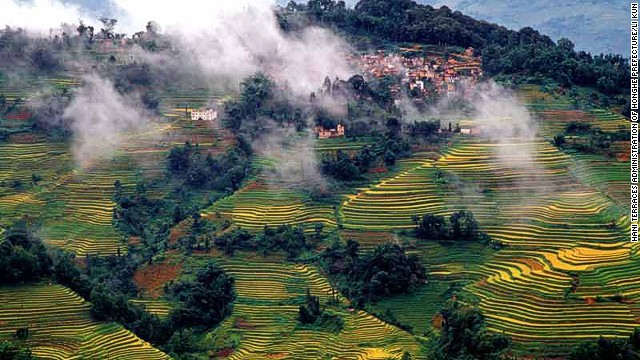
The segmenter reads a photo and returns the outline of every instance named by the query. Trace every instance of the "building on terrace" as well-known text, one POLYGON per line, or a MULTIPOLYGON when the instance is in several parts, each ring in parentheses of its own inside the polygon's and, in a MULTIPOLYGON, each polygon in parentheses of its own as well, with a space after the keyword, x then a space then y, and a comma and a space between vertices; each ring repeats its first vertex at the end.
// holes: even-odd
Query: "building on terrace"
POLYGON ((203 110, 192 110, 191 113, 191 120, 195 121, 198 120, 212 121, 216 119, 218 115, 217 116, 217 111, 216 111, 212 109, 205 109, 203 110))
POLYGON ((315 128, 315 132, 317 135, 319 139, 325 139, 332 138, 341 137, 345 135, 345 129, 344 125, 338 123, 337 128, 333 129, 327 129, 322 126, 316 126, 315 128))

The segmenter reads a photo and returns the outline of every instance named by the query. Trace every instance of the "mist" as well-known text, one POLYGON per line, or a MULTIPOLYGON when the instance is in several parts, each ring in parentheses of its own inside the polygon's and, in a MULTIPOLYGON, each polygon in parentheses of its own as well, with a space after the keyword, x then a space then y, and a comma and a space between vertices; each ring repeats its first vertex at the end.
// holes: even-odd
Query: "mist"
MULTIPOLYGON (((346 42, 328 30, 314 27, 306 28, 296 35, 286 34, 281 30, 272 7, 266 3, 258 1, 241 7, 242 2, 231 5, 216 4, 194 16, 198 11, 192 10, 182 18, 182 9, 192 9, 188 6, 169 3, 153 5, 150 11, 141 12, 156 22, 164 29, 162 33, 167 36, 180 54, 180 58, 173 58, 181 68, 205 78, 210 88, 226 88, 237 89, 241 80, 257 72, 262 72, 269 75, 281 85, 286 85, 297 98, 308 98, 310 92, 316 90, 322 83, 326 76, 345 78, 354 73, 343 55, 350 51, 346 42), (173 14, 173 21, 155 19, 165 19, 167 13, 173 14)), ((133 6, 122 3, 122 7, 129 8, 133 6)), ((130 9, 129 14, 138 13, 134 10, 130 9)), ((172 61, 165 58, 168 63, 172 61)))
MULTIPOLYGON (((221 2, 204 2, 193 0, 170 2, 114 0, 104 4, 110 9, 108 15, 118 19, 114 32, 132 34, 143 30, 151 20, 158 25, 153 38, 163 45, 153 52, 136 45, 128 48, 128 55, 118 53, 119 61, 149 64, 154 78, 154 90, 164 86, 191 87, 204 87, 213 90, 237 91, 243 79, 258 72, 268 74, 281 87, 286 87, 289 100, 299 103, 308 103, 309 93, 319 90, 325 77, 349 78, 355 71, 346 60, 345 54, 351 51, 346 42, 329 30, 311 27, 290 34, 282 31, 274 11, 274 2, 270 0, 221 2)), ((67 68, 75 62, 81 73, 87 74, 84 87, 75 92, 73 100, 64 112, 65 118, 72 120, 74 158, 83 167, 98 157, 109 154, 119 143, 125 131, 142 126, 146 120, 130 99, 131 94, 121 95, 113 87, 113 78, 103 65, 89 65, 92 61, 77 61, 82 51, 66 56, 58 51, 51 51, 67 68)), ((73 33, 80 19, 86 24, 99 24, 96 14, 75 5, 53 0, 37 0, 30 4, 9 0, 0 0, 2 11, 0 23, 23 28, 31 35, 45 36, 50 28, 57 34, 64 28, 67 33, 73 33)), ((265 140, 266 151, 275 158, 284 158, 291 155, 288 150, 274 145, 277 141, 265 140)), ((320 104, 332 113, 345 113, 347 107, 331 102, 320 104)), ((279 173, 292 174, 284 161, 279 173)), ((308 159, 316 159, 312 150, 305 151, 308 159)), ((304 139, 310 145, 302 148, 313 149, 313 139, 304 139)), ((316 161, 305 173, 313 174, 316 161)), ((101 26, 94 25, 98 34, 101 26)))
POLYGON ((72 154, 77 164, 83 168, 90 167, 97 159, 111 156, 116 149, 123 143, 125 133, 144 129, 150 123, 138 104, 118 93, 111 82, 91 73, 83 78, 84 85, 77 89, 71 102, 66 108, 63 115, 64 120, 68 121, 73 132, 72 154))
POLYGON ((498 159, 506 165, 516 168, 529 168, 535 165, 534 152, 532 142, 536 139, 538 132, 538 125, 522 101, 510 90, 492 81, 480 84, 475 88, 471 102, 473 113, 472 120, 479 135, 493 142, 498 143, 497 152, 498 159))
POLYGON ((303 188, 309 190, 311 186, 325 186, 325 181, 320 172, 315 145, 315 135, 310 129, 300 134, 293 126, 281 127, 271 121, 264 134, 252 143, 253 150, 257 155, 265 157, 273 162, 272 166, 266 166, 262 169, 261 173, 268 186, 278 188, 284 183, 286 187, 303 188))
POLYGON ((0 0, 0 26, 4 26, 19 27, 27 30, 35 35, 47 34, 52 30, 59 29, 63 23, 70 24, 78 23, 79 19, 84 19, 92 23, 96 22, 80 6, 71 4, 65 4, 59 1, 50 0, 17 1, 15 0, 0 0))

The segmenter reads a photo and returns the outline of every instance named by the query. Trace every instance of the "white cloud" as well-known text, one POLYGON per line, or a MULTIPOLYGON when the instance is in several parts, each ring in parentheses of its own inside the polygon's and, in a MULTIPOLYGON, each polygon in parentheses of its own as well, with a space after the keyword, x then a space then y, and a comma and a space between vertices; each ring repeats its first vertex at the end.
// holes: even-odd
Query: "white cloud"
MULTIPOLYGON (((10 0, 0 0, 0 25, 4 26, 19 27, 26 29, 32 32, 44 33, 48 33, 50 29, 58 29, 63 23, 72 24, 77 24, 80 19, 89 19, 82 9, 76 5, 64 4, 58 1, 50 0, 34 0, 30 2, 10 0)), ((93 24, 93 21, 88 22, 93 24)))

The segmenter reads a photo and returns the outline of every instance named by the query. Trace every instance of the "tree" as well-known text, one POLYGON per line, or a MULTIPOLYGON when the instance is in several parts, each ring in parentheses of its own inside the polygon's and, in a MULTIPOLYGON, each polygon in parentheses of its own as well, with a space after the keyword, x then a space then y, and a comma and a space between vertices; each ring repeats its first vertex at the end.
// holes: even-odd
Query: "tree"
POLYGON ((438 341, 438 346, 431 350, 441 354, 435 358, 443 358, 440 356, 447 356, 444 358, 461 359, 502 359, 501 355, 510 347, 511 340, 508 336, 500 334, 491 334, 486 331, 484 322, 484 318, 478 309, 463 303, 457 300, 447 302, 446 307, 439 312, 443 319, 443 325, 440 337, 438 341))
POLYGON ((190 280, 178 282, 171 289, 171 293, 183 303, 182 305, 172 311, 171 317, 178 326, 201 326, 212 327, 216 325, 231 313, 236 296, 234 285, 234 280, 231 276, 227 275, 225 271, 214 262, 210 262, 202 269, 197 272, 195 280, 191 281, 190 280))
POLYGON ((319 222, 314 225, 314 229, 316 237, 316 238, 320 238, 321 235, 324 227, 324 223, 320 222, 319 222))
POLYGON ((113 39, 115 36, 114 30, 115 26, 117 23, 117 19, 103 17, 99 19, 102 24, 103 24, 103 28, 101 28, 101 35, 103 39, 113 39))
POLYGON ((42 71, 48 72, 52 72, 60 68, 60 64, 57 58, 54 54, 50 48, 46 48, 42 47, 35 50, 31 55, 31 60, 34 66, 38 69, 42 71))
POLYGON ((34 281, 51 274, 51 270, 52 264, 45 247, 41 240, 33 234, 29 225, 23 218, 12 224, 6 232, 4 240, 0 241, 0 284, 11 284, 28 281, 34 281))
POLYGON ((32 182, 35 185, 42 180, 42 177, 34 173, 33 172, 31 176, 32 182))
POLYGON ((565 138, 564 134, 556 134, 553 139, 553 143, 556 147, 561 148, 562 148, 566 141, 565 138))
POLYGON ((359 247, 359 243, 356 241, 352 239, 348 239, 346 243, 346 253, 349 258, 354 259, 354 260, 358 258, 359 247))
POLYGON ((315 322, 322 313, 320 306, 320 302, 318 297, 311 295, 310 291, 308 288, 305 299, 305 304, 299 306, 299 315, 298 319, 301 323, 306 324, 311 324, 315 322))
POLYGON ((626 339, 610 339, 602 337, 595 341, 585 342, 575 347, 568 358, 571 360, 601 360, 606 359, 629 360, 638 360, 640 357, 636 351, 638 350, 626 339))
POLYGON ((362 96, 363 95, 368 91, 368 87, 366 82, 363 76, 361 75, 355 75, 350 78, 349 78, 348 82, 356 93, 357 94, 362 96))
POLYGON ((269 77, 262 73, 257 73, 242 82, 241 97, 243 103, 243 107, 246 113, 254 114, 256 110, 260 108, 266 101, 272 97, 275 84, 269 77))
POLYGON ((32 355, 31 350, 23 347, 15 343, 8 341, 0 341, 0 359, 5 360, 28 360, 35 359, 32 355))
POLYGON ((455 240, 472 240, 477 239, 479 234, 477 221, 475 219, 472 212, 468 211, 459 211, 454 213, 449 217, 450 229, 450 237, 455 240))
POLYGON ((178 173, 186 171, 189 167, 190 161, 191 144, 187 142, 184 147, 173 147, 170 151, 168 157, 168 164, 169 170, 173 172, 178 173))
POLYGON ((420 221, 418 226, 416 235, 421 238, 425 239, 434 240, 442 240, 448 238, 448 231, 444 216, 440 216, 431 214, 425 214, 420 221))

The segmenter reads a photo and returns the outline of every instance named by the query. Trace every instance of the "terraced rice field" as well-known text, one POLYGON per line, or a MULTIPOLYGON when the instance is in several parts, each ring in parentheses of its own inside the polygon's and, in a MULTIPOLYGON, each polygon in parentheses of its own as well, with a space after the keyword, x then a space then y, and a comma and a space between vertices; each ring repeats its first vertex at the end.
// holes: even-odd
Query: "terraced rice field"
POLYGON ((30 335, 26 343, 38 359, 136 359, 170 359, 165 354, 138 338, 120 325, 109 323, 99 323, 91 320, 89 313, 89 304, 70 290, 62 286, 41 284, 21 287, 0 288, 0 339, 10 340, 18 328, 28 327, 30 335))
POLYGON ((97 159, 84 170, 76 166, 68 142, 51 142, 41 136, 32 135, 27 139, 0 144, 0 158, 12 160, 0 162, 0 225, 6 226, 19 217, 26 215, 42 218, 43 222, 41 237, 50 243, 76 253, 81 256, 88 253, 105 255, 117 253, 119 247, 124 250, 121 234, 112 226, 114 182, 120 180, 125 192, 131 192, 138 181, 144 180, 153 183, 149 196, 161 196, 172 189, 169 182, 157 183, 155 179, 164 178, 165 161, 168 146, 199 138, 200 144, 207 151, 213 153, 224 151, 231 143, 229 135, 221 129, 218 121, 207 126, 179 120, 173 122, 159 121, 150 124, 149 128, 139 133, 125 134, 126 138, 122 146, 114 152, 113 156, 97 159), (32 173, 43 179, 37 184, 32 184, 32 173), (16 181, 22 182, 20 186, 15 186, 16 181))
POLYGON ((471 142, 452 149, 436 163, 438 167, 489 191, 483 192, 483 199, 489 206, 477 206, 473 209, 483 228, 493 239, 508 245, 478 270, 483 276, 466 289, 481 299, 479 305, 487 319, 489 330, 508 333, 524 347, 540 347, 542 343, 559 344, 563 342, 574 343, 582 339, 602 336, 627 336, 638 323, 634 303, 590 302, 586 297, 611 296, 614 289, 631 299, 640 289, 628 283, 626 288, 614 286, 619 282, 610 276, 594 279, 595 274, 613 268, 625 268, 637 262, 625 230, 625 221, 620 208, 608 195, 570 175, 570 169, 581 162, 580 158, 571 158, 545 143, 520 144, 532 148, 534 155, 527 167, 513 166, 524 162, 516 152, 496 152, 496 145, 471 142), (588 283, 600 285, 583 288, 582 276, 592 278, 588 283))
POLYGON ((387 178, 344 199, 340 212, 346 232, 370 234, 372 230, 395 230, 412 228, 412 212, 446 214, 454 209, 470 209, 479 221, 482 230, 506 246, 494 254, 487 253, 478 261, 478 252, 447 249, 445 255, 431 255, 438 248, 418 241, 415 249, 432 267, 431 285, 415 294, 382 301, 374 307, 381 312, 390 309, 398 319, 420 331, 446 299, 442 296, 453 281, 465 284, 464 290, 470 297, 478 300, 490 330, 511 335, 515 341, 515 353, 555 356, 566 354, 567 345, 589 338, 627 336, 640 324, 640 286, 633 276, 640 265, 639 246, 628 242, 628 161, 562 152, 548 142, 549 137, 562 130, 569 121, 584 121, 608 131, 617 131, 626 120, 602 110, 577 111, 565 98, 532 92, 525 94, 529 106, 541 119, 540 133, 536 139, 503 139, 498 143, 472 136, 464 138, 448 149, 436 161, 422 160, 396 176, 387 178), (615 295, 623 296, 621 301, 610 300, 615 295), (447 259, 455 254, 459 259, 447 259))
POLYGON ((353 141, 344 137, 340 138, 324 139, 317 139, 315 146, 317 151, 324 152, 342 150, 344 151, 357 150, 367 145, 371 145, 373 140, 363 140, 353 141))
POLYGON ((417 254, 422 258, 429 271, 428 285, 420 288, 413 293, 405 296, 398 296, 381 300, 371 306, 374 311, 383 314, 389 310, 402 324, 411 325, 415 334, 421 334, 431 329, 434 316, 439 313, 451 295, 448 291, 450 286, 457 284, 463 285, 479 281, 483 278, 481 267, 496 252, 490 248, 478 243, 464 244, 440 244, 433 242, 419 242, 408 252, 417 254))
POLYGON ((348 311, 344 305, 335 310, 345 321, 345 328, 339 334, 297 327, 298 306, 302 303, 307 288, 324 303, 332 287, 327 281, 315 268, 299 264, 288 264, 279 259, 266 259, 261 257, 245 258, 222 258, 218 259, 221 266, 236 279, 238 299, 235 304, 233 314, 221 326, 221 330, 241 334, 240 347, 228 358, 232 360, 276 358, 281 359, 320 359, 329 358, 352 359, 376 359, 399 358, 405 350, 415 355, 418 350, 418 345, 413 336, 362 311, 348 311))
POLYGON ((202 213, 209 216, 221 215, 232 220, 238 227, 256 231, 262 231, 265 225, 276 226, 285 224, 294 225, 302 225, 311 232, 316 223, 324 223, 326 230, 335 227, 334 212, 331 205, 314 203, 306 196, 299 192, 272 186, 258 181, 249 184, 232 195, 216 203, 202 213))
POLYGON ((40 142, 36 143, 22 144, 11 143, 0 145, 0 157, 16 160, 1 163, 6 167, 1 170, 0 175, 6 184, 0 191, 0 217, 4 226, 8 225, 14 220, 24 215, 39 216, 43 221, 42 237, 50 243, 75 252, 80 255, 88 253, 114 254, 121 245, 119 235, 112 225, 114 182, 119 179, 126 188, 131 188, 135 181, 135 172, 114 162, 105 162, 87 170, 74 169, 67 144, 40 142), (31 174, 36 174, 43 179, 36 185, 31 183, 31 174), (23 182, 21 187, 9 186, 16 180, 23 182))
POLYGON ((355 195, 348 195, 342 204, 340 211, 343 226, 348 229, 375 231, 411 228, 415 227, 412 216, 427 213, 447 214, 445 205, 441 198, 442 193, 435 182, 437 169, 433 165, 433 161, 418 156, 408 160, 403 160, 401 166, 406 169, 394 177, 385 179, 355 195))

